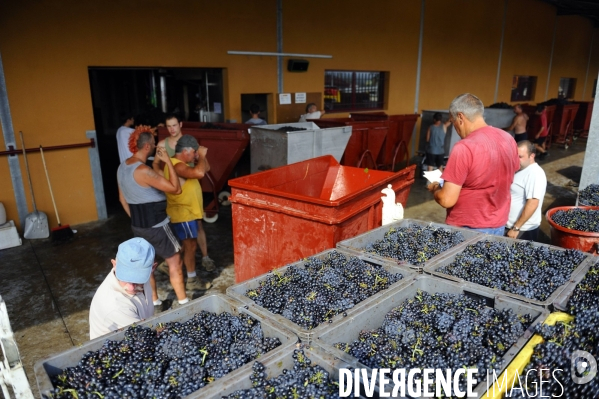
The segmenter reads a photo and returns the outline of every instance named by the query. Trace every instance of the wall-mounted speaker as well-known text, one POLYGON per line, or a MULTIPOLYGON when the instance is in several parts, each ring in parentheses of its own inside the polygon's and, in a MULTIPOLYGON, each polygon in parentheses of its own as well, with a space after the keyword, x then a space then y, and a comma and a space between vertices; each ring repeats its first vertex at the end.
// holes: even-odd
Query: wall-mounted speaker
POLYGON ((288 71, 291 72, 304 72, 308 71, 309 61, 305 60, 295 59, 289 59, 288 62, 288 71))

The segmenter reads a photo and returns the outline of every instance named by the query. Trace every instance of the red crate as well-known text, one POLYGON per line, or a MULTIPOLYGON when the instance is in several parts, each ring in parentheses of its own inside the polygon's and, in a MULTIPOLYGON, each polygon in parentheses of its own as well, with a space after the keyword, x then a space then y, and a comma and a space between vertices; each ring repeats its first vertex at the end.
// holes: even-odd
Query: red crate
POLYGON ((390 184, 396 194, 396 201, 406 205, 410 189, 414 181, 415 164, 395 173, 375 170, 341 166, 330 154, 301 162, 230 180, 233 224, 235 275, 238 283, 265 273, 273 269, 335 247, 336 243, 363 233, 381 225, 382 213, 381 190, 390 184))
POLYGON ((389 128, 387 121, 357 121, 351 118, 327 118, 321 119, 308 120, 315 123, 322 129, 326 128, 344 126, 352 126, 352 134, 347 145, 342 159, 341 164, 345 166, 366 167, 377 168, 376 161, 382 148, 388 133, 389 128))

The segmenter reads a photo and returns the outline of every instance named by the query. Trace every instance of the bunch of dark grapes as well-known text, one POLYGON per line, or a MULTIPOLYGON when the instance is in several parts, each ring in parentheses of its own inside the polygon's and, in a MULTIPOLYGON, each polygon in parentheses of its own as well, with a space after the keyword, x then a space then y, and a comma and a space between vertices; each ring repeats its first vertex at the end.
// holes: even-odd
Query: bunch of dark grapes
POLYGON ((463 242, 464 238, 461 232, 453 232, 448 229, 429 226, 422 227, 411 223, 408 227, 391 228, 385 235, 384 238, 368 245, 365 249, 366 252, 376 254, 385 257, 394 259, 398 261, 407 262, 413 265, 419 265, 427 261, 433 257, 463 242))
POLYGON ((270 276, 260 282, 259 287, 247 291, 245 295, 253 300, 256 304, 265 308, 274 313, 279 314, 305 329, 311 329, 326 321, 330 321, 334 316, 351 308, 356 304, 390 286, 404 277, 400 274, 393 274, 388 272, 380 266, 367 263, 354 256, 348 257, 336 251, 332 251, 322 259, 312 257, 305 259, 304 268, 289 266, 282 275, 275 269, 270 276))
MULTIPOLYGON (((599 389, 599 378, 594 378, 587 384, 575 384, 571 377, 572 353, 578 350, 586 351, 599 360, 599 313, 597 309, 597 305, 599 298, 599 265, 594 265, 587 273, 585 277, 576 287, 568 302, 568 308, 571 315, 575 316, 574 322, 559 322, 552 326, 543 325, 537 326, 536 332, 543 337, 544 342, 535 347, 530 363, 526 367, 523 374, 529 372, 532 377, 521 382, 524 386, 524 395, 517 391, 520 396, 512 395, 512 397, 539 397, 540 392, 535 393, 535 383, 538 384, 542 375, 545 382, 542 394, 546 396, 581 398, 595 398, 599 389), (541 369, 549 369, 551 373, 558 369, 563 370, 548 376, 546 371, 541 375, 541 369)), ((590 365, 586 367, 581 367, 582 374, 578 372, 577 367, 581 365, 581 358, 575 362, 575 369, 579 378, 590 371, 590 365)))
POLYGON ((550 218, 557 224, 568 229, 587 232, 599 232, 599 210, 595 210, 576 208, 565 210, 557 210, 550 218))
POLYGON ((283 369, 281 374, 273 378, 267 379, 264 365, 257 361, 253 364, 253 373, 250 379, 254 388, 243 390, 239 390, 223 398, 232 399, 268 399, 272 398, 283 399, 294 399, 301 398, 320 399, 339 398, 339 387, 334 383, 335 378, 328 373, 325 369, 317 365, 312 365, 311 361, 304 353, 302 349, 296 349, 293 354, 294 366, 292 370, 283 369))
POLYGON ((574 352, 578 350, 589 352, 595 359, 599 358, 599 349, 597 345, 599 338, 599 312, 595 310, 584 310, 576 314, 575 320, 568 323, 564 322, 558 322, 553 326, 539 325, 535 331, 543 336, 544 342, 535 346, 531 360, 520 375, 521 390, 514 389, 510 397, 520 398, 547 397, 556 397, 586 399, 596 398, 599 391, 599 379, 595 377, 585 384, 576 384, 572 378, 571 373, 573 364, 576 377, 581 378, 591 372, 591 366, 587 359, 573 356, 574 352))
POLYGON ((289 132, 299 131, 303 131, 307 130, 306 128, 289 126, 281 126, 283 127, 279 127, 276 131, 289 132))
POLYGON ((187 396, 211 382, 257 358, 281 344, 278 338, 264 337, 260 323, 247 315, 234 316, 225 312, 218 314, 202 311, 187 321, 161 324, 155 329, 138 326, 128 327, 123 341, 106 341, 100 350, 86 353, 76 366, 67 368, 52 379, 55 388, 52 397, 56 399, 69 398, 81 399, 152 398, 179 398, 187 396))
POLYGON ((599 206, 599 184, 591 184, 584 189, 579 192, 579 203, 582 205, 595 206, 599 206))
POLYGON ((470 282, 520 295, 530 299, 544 301, 558 288, 566 283, 577 266, 585 259, 585 255, 581 251, 568 249, 564 250, 551 249, 544 246, 535 246, 530 242, 519 242, 512 244, 484 240, 467 246, 465 250, 456 255, 455 259, 451 264, 438 268, 438 272, 461 278, 470 282))
MULTIPOLYGON (((484 300, 461 295, 418 291, 414 298, 405 301, 385 315, 384 323, 378 329, 361 331, 358 339, 351 343, 335 343, 335 347, 355 357, 363 364, 371 368, 409 369, 414 368, 422 369, 427 368, 440 369, 478 368, 478 373, 474 375, 480 384, 486 377, 486 370, 500 370, 503 366, 502 356, 525 332, 532 322, 530 315, 517 315, 511 309, 497 310, 485 306, 484 300)), ((466 390, 466 378, 460 378, 461 389, 466 390)))

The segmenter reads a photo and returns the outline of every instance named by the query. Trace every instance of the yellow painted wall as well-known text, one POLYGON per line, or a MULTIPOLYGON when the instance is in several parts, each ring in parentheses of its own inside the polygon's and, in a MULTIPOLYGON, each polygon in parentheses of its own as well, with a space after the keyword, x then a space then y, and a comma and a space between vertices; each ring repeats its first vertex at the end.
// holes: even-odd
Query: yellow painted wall
MULTIPOLYGON (((88 66, 197 67, 227 67, 226 76, 225 112, 228 118, 237 119, 241 116, 240 93, 276 92, 276 62, 274 57, 251 57, 227 55, 227 50, 276 51, 276 0, 253 1, 251 5, 241 1, 214 2, 189 0, 174 2, 163 0, 116 2, 99 2, 72 0, 54 1, 53 0, 11 2, 3 4, 0 16, 0 46, 15 133, 24 130, 28 146, 69 144, 85 141, 85 130, 94 130, 88 66)), ((88 153, 85 148, 48 153, 47 157, 62 223, 73 224, 97 219, 88 153)), ((30 162, 38 207, 49 215, 52 227, 56 224, 39 155, 31 155, 30 162)), ((18 222, 8 163, 0 159, 0 201, 5 204, 9 218, 18 222)), ((0 135, 0 147, 4 148, 3 139, 0 135)))
POLYGON ((586 75, 588 59, 592 36, 594 30, 591 23, 588 19, 577 16, 560 16, 557 22, 557 26, 551 75, 547 97, 548 99, 557 97, 560 78, 576 78, 577 82, 574 97, 575 100, 583 100, 582 96, 584 81, 586 75))
MULTIPOLYGON (((276 52, 276 0, 241 1, 175 0, 120 1, 62 0, 24 0, 4 3, 0 15, 0 47, 15 132, 23 129, 29 147, 85 142, 85 130, 94 130, 88 67, 208 67, 225 68, 225 118, 241 120, 241 93, 278 93, 276 57, 227 56, 227 50, 276 52)), ((387 112, 391 114, 413 113, 414 108, 421 8, 420 0, 379 0, 371 4, 356 0, 283 1, 283 48, 285 52, 331 54, 333 59, 311 59, 308 73, 289 73, 284 66, 284 92, 323 92, 325 69, 389 71, 387 112)), ((419 110, 445 108, 458 93, 475 92, 488 106, 494 99, 504 5, 504 1, 426 0, 419 110)), ((556 16, 555 8, 539 0, 509 0, 498 101, 508 101, 512 75, 525 73, 538 76, 538 90, 545 91, 553 28, 556 16)), ((47 153, 62 222, 74 224, 97 219, 87 148, 47 153)), ((576 98, 581 99, 593 29, 585 17, 558 17, 558 31, 549 91, 554 98, 560 76, 579 78, 576 98)), ((39 208, 50 215, 51 226, 56 224, 39 155, 32 154, 30 161, 39 208)), ((7 160, 0 157, 0 199, 5 205, 10 219, 18 220, 7 160)), ((590 86, 599 71, 599 38, 597 34, 591 59, 586 99, 591 96, 590 86)), ((0 134, 0 149, 5 148, 0 134)))
POLYGON ((478 96, 485 103, 489 105, 493 98, 499 51, 503 10, 503 2, 495 1, 441 0, 427 0, 426 4, 422 62, 422 72, 420 96, 420 109, 447 109, 452 99, 460 93, 470 92, 478 96))
MULTIPOLYGON (((294 2, 284 2, 284 52, 333 55, 333 59, 310 59, 310 65, 307 73, 296 73, 284 72, 284 89, 288 92, 307 92, 324 91, 324 70, 348 70, 385 71, 389 72, 387 113, 413 113, 415 91, 421 4, 419 0, 385 0, 377 1, 375 6, 369 6, 365 3, 340 0, 323 1, 310 0, 294 2), (306 12, 306 10, 317 10, 317 12, 306 12)), ((336 118, 342 114, 332 114, 336 118)))
POLYGON ((502 60, 499 85, 498 89, 497 102, 503 102, 510 103, 512 80, 514 75, 522 75, 537 76, 537 85, 534 99, 530 102, 542 102, 544 99, 550 63, 552 39, 556 14, 555 8, 537 0, 523 0, 515 1, 508 1, 502 60))

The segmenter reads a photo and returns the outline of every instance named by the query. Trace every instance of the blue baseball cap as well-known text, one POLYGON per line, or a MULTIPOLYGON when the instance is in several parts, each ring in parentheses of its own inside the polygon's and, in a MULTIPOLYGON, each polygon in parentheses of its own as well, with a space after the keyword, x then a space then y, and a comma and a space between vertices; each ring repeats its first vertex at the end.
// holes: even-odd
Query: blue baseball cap
POLYGON ((142 284, 146 283, 149 279, 151 274, 154 261, 155 253, 154 247, 145 239, 136 237, 128 240, 119 245, 116 257, 116 278, 124 282, 142 284))

